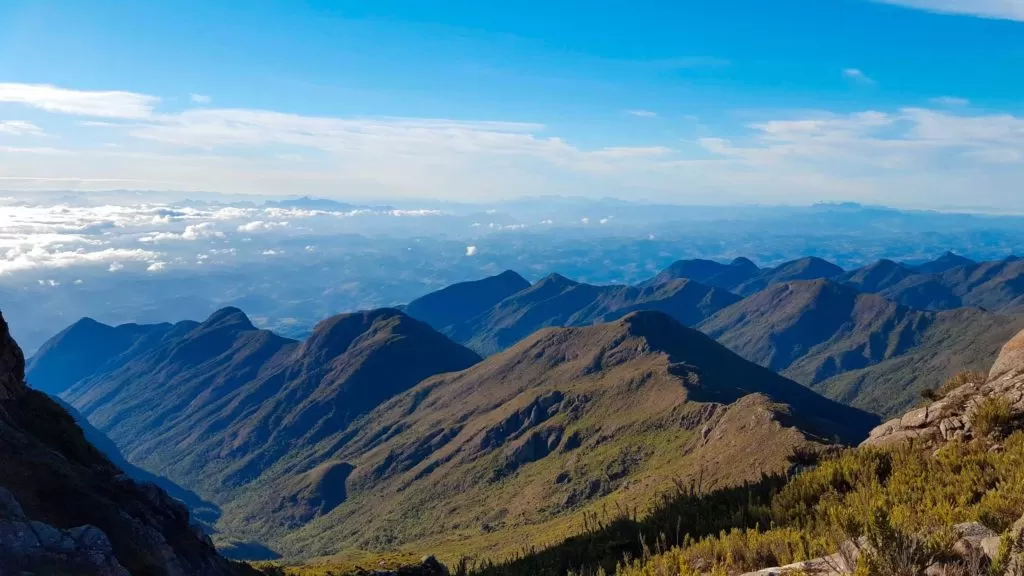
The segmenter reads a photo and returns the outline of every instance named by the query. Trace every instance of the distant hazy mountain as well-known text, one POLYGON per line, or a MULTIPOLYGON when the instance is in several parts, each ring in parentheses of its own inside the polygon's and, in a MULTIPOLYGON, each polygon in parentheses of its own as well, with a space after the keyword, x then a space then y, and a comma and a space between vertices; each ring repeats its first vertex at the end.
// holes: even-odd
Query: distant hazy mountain
POLYGON ((448 327, 468 320, 516 293, 530 287, 530 283, 514 271, 508 271, 480 280, 457 283, 414 300, 407 305, 404 310, 408 315, 425 322, 439 330, 443 330, 448 327))
POLYGON ((727 265, 714 261, 701 259, 681 260, 674 263, 656 276, 640 285, 645 286, 660 284, 670 280, 681 279, 690 279, 711 286, 732 291, 761 273, 761 269, 748 259, 740 257, 735 259, 727 265))
MULTIPOLYGON (((663 311, 685 324, 695 324, 719 310, 739 300, 737 295, 687 279, 676 279, 645 287, 617 286, 597 286, 574 281, 557 274, 552 274, 463 321, 449 325, 443 329, 447 335, 484 355, 489 355, 509 347, 541 328, 556 326, 581 326, 618 319, 631 312, 641 310, 663 311)), ((423 298, 435 298, 431 295, 423 298)))
POLYGON ((968 258, 949 252, 947 252, 935 260, 916 265, 915 268, 918 272, 926 274, 940 274, 949 270, 963 266, 971 266, 978 263, 968 258))
POLYGON ((948 254, 936 260, 916 267, 911 267, 884 260, 849 273, 840 278, 863 291, 877 293, 891 300, 911 307, 928 310, 947 310, 968 306, 979 307, 987 310, 1008 313, 1019 313, 1024 310, 1024 262, 1018 258, 1012 257, 997 261, 978 263, 952 254, 948 254))
POLYGON ((826 399, 800 385, 742 359, 704 335, 659 312, 638 312, 612 323, 579 328, 553 328, 542 331, 464 371, 433 377, 378 407, 347 430, 324 438, 313 449, 294 452, 252 486, 252 496, 227 507, 225 528, 257 538, 279 538, 265 520, 288 526, 325 514, 287 537, 288 552, 317 555, 343 548, 361 548, 386 538, 391 546, 437 538, 458 539, 467 547, 485 546, 488 532, 502 530, 502 543, 533 542, 549 527, 625 495, 636 505, 648 502, 674 479, 702 478, 707 486, 725 485, 786 469, 792 451, 836 437, 859 440, 878 418, 826 399))
POLYGON ((856 287, 859 291, 876 293, 884 291, 898 285, 909 278, 919 275, 918 271, 906 265, 887 259, 883 259, 864 267, 853 270, 837 277, 837 281, 856 287))
POLYGON ((935 313, 908 308, 877 295, 858 292, 853 286, 826 280, 778 283, 723 310, 701 324, 699 328, 745 358, 772 369, 846 403, 888 415, 899 412, 915 400, 921 388, 936 387, 959 370, 988 366, 996 356, 1003 342, 1024 326, 1024 321, 973 309, 935 313))
POLYGON ((668 280, 686 278, 746 296, 759 291, 773 284, 797 280, 810 280, 822 278, 834 278, 841 275, 844 271, 836 265, 816 257, 808 257, 784 263, 772 268, 760 268, 747 258, 738 258, 727 264, 701 259, 677 261, 650 280, 643 282, 639 286, 655 286, 668 280))
POLYGON ((122 365, 132 357, 158 345, 164 336, 184 333, 197 326, 196 322, 185 322, 178 325, 166 324, 141 325, 135 324, 126 324, 114 327, 100 323, 90 318, 83 318, 47 341, 30 360, 26 369, 26 377, 31 386, 49 394, 59 394, 73 384, 90 376, 112 362, 114 366, 122 365))
POLYGON ((844 273, 843 269, 836 265, 816 257, 808 257, 781 264, 776 267, 763 270, 756 276, 736 287, 733 291, 741 295, 747 296, 776 284, 799 280, 810 280, 835 278, 844 273))

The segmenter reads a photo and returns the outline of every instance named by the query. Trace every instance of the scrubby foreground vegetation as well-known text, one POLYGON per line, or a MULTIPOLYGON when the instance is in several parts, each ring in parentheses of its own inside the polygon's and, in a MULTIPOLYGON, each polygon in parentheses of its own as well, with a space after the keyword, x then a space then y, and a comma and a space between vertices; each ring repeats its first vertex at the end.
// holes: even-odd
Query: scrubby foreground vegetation
MULTIPOLYGON (((954 526, 967 522, 977 522, 1000 534, 1008 534, 1024 510, 1024 433, 1018 431, 1001 444, 978 441, 969 444, 953 442, 935 453, 907 444, 892 450, 867 448, 849 450, 796 477, 771 500, 769 523, 755 528, 736 528, 624 564, 618 572, 624 576, 743 572, 788 564, 832 554, 845 542, 865 538, 871 550, 858 568, 866 573, 889 574, 919 574, 933 563, 954 555, 954 546, 958 538, 954 526)), ((1003 562, 1009 562, 1015 550, 1007 538, 1001 549, 1003 562)))
MULTIPOLYGON (((571 575, 669 576, 738 574, 825 557, 824 567, 841 572, 848 561, 857 574, 912 575, 934 573, 940 565, 946 574, 1004 574, 1019 566, 1022 551, 1019 520, 1024 512, 1024 430, 1005 438, 950 443, 936 451, 913 443, 890 448, 855 447, 824 456, 815 464, 816 453, 795 455, 795 464, 814 465, 790 477, 768 476, 755 483, 703 493, 698 484, 681 486, 648 517, 638 518, 625 508, 589 520, 586 532, 545 550, 527 552, 501 563, 450 560, 451 573, 481 576, 571 575), (961 540, 965 522, 989 529, 997 558, 989 559, 977 549, 972 557, 961 540)), ((361 563, 284 568, 281 572, 292 575, 360 574, 359 566, 377 566, 375 559, 366 558, 361 563)))
POLYGON ((922 574, 928 566, 942 561, 961 562, 954 549, 960 537, 956 526, 974 521, 1004 536, 1000 549, 1001 563, 988 569, 1004 567, 1019 550, 1008 535, 1024 511, 1024 432, 1017 432, 1002 442, 950 443, 936 452, 907 443, 893 449, 861 448, 844 450, 788 481, 773 476, 755 484, 701 495, 689 490, 667 500, 658 512, 640 523, 624 517, 548 550, 524 556, 508 563, 479 567, 476 574, 510 576, 530 574, 596 574, 615 573, 625 576, 659 576, 701 574, 736 574, 828 556, 854 542, 864 553, 857 570, 866 574, 922 574))

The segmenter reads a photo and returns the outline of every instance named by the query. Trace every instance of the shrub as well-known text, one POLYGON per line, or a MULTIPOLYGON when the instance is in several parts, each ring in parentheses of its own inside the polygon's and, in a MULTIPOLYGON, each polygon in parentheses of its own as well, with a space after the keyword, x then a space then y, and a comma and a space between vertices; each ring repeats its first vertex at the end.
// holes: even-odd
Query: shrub
POLYGON ((935 392, 937 399, 946 397, 952 391, 966 384, 972 383, 977 384, 984 383, 987 379, 987 373, 978 371, 961 371, 949 379, 941 386, 935 392))
POLYGON ((977 435, 983 437, 991 435, 1003 435, 1008 432, 1012 423, 1012 407, 1007 399, 1000 397, 988 397, 981 401, 976 407, 972 417, 972 425, 977 435))

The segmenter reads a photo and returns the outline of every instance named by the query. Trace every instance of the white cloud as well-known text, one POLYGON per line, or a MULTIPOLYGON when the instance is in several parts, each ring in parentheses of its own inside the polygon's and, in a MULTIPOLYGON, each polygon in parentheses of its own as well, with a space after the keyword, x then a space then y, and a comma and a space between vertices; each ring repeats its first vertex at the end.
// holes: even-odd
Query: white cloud
POLYGON ((209 238, 213 237, 220 238, 224 238, 224 233, 214 229, 215 224, 211 222, 205 222, 197 224, 188 225, 180 237, 185 240, 196 240, 200 238, 209 238))
POLYGON ((633 110, 628 110, 627 113, 633 116, 649 118, 658 116, 657 112, 647 110, 639 109, 635 109, 633 110))
POLYGON ((256 220, 241 225, 236 228, 240 232, 252 232, 265 231, 274 229, 288 227, 290 223, 286 221, 278 222, 271 222, 256 220))
POLYGON ((196 93, 192 93, 190 96, 190 102, 197 104, 208 104, 212 102, 212 98, 210 96, 196 93))
POLYGON ((146 269, 147 272, 158 272, 164 270, 166 267, 166 262, 160 261, 151 262, 146 269))
POLYGON ((16 120, 0 121, 0 134, 5 134, 19 136, 25 135, 30 136, 46 136, 45 132, 38 126, 31 122, 16 120))
POLYGON ((589 224, 590 220, 589 217, 584 217, 582 218, 581 219, 581 223, 584 224, 589 224))
POLYGON ((844 77, 852 81, 862 84, 876 84, 875 80, 867 76, 862 70, 854 68, 848 68, 841 71, 844 77))
POLYGON ((878 2, 939 13, 976 16, 985 18, 1024 21, 1024 3, 1020 0, 874 0, 878 2))
POLYGON ((949 205, 958 202, 966 206, 1021 206, 1013 181, 1024 176, 1024 118, 1007 115, 973 115, 933 109, 906 108, 893 112, 868 111, 850 114, 817 113, 809 116, 750 124, 751 137, 736 141, 717 138, 701 139, 700 144, 717 158, 731 160, 732 170, 743 179, 748 173, 766 186, 776 187, 787 181, 805 198, 850 198, 881 203, 924 206, 938 198, 949 205))
POLYGON ((211 222, 203 222, 201 223, 187 225, 182 233, 168 232, 157 232, 139 237, 139 241, 145 243, 158 243, 166 241, 194 241, 206 238, 225 238, 225 233, 215 230, 215 223, 211 222))
POLYGON ((110 272, 116 272, 121 270, 125 267, 122 263, 115 261, 110 264, 108 268, 109 273, 110 272))
POLYGON ((86 116, 127 119, 139 119, 149 117, 160 99, 153 96, 123 91, 90 91, 67 89, 45 84, 0 83, 0 102, 23 104, 50 112, 86 116))
MULTIPOLYGON (((933 202, 941 189, 943 204, 977 205, 981 201, 1024 207, 1017 184, 1024 176, 1024 145, 1018 132, 1022 117, 972 110, 951 96, 931 102, 933 107, 834 114, 827 112, 762 112, 761 120, 723 137, 704 127, 701 138, 668 146, 609 146, 581 149, 539 124, 414 118, 346 118, 305 116, 262 110, 196 108, 173 114, 155 113, 156 98, 146 97, 133 113, 96 105, 108 118, 133 121, 91 122, 87 129, 105 132, 96 142, 124 138, 125 147, 76 150, 35 147, 0 147, 0 185, 13 191, 131 189, 279 194, 283 189, 313 196, 330 196, 353 190, 364 196, 488 200, 514 197, 528 190, 539 196, 586 189, 589 194, 686 202, 796 202, 843 199, 902 204, 933 202), (303 163, 280 159, 297 151, 303 152, 303 163)), ((345 212, 278 208, 196 206, 186 213, 145 212, 111 208, 108 214, 73 207, 68 214, 45 214, 17 225, 40 228, 30 232, 71 235, 77 227, 116 227, 134 231, 132 241, 185 240, 181 226, 224 220, 220 229, 234 231, 250 222, 277 222, 324 217, 355 218, 434 216, 440 211, 359 209, 345 212)), ((35 107, 70 113, 90 107, 64 96, 32 99, 35 107)), ((864 72, 852 68, 843 73, 853 81, 870 81, 864 72)), ((114 92, 85 92, 44 86, 61 94, 125 94, 114 92)), ((29 102, 23 91, 5 94, 8 101, 29 102)), ((4 214, 0 213, 0 230, 7 230, 4 214)))
POLYGON ((477 254, 478 250, 477 246, 473 245, 470 245, 466 247, 466 256, 474 256, 477 254))
POLYGON ((269 249, 262 251, 261 255, 268 256, 272 256, 281 255, 285 253, 283 252, 285 251, 272 249, 269 249))
POLYGON ((90 251, 83 249, 71 250, 35 246, 28 248, 13 248, 5 252, 0 259, 0 274, 39 269, 67 268, 76 266, 110 262, 114 263, 122 260, 148 260, 157 256, 156 252, 117 248, 106 248, 102 250, 90 251))
POLYGON ((943 96, 930 99, 930 103, 940 106, 949 107, 962 107, 967 106, 971 103, 968 99, 949 96, 943 96))

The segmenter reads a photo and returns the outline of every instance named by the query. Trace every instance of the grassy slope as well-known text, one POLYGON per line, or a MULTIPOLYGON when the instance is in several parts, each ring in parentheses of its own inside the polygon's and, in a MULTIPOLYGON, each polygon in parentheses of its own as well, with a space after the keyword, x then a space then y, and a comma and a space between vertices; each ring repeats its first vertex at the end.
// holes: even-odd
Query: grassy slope
POLYGON ((584 516, 623 505, 643 510, 678 479, 702 478, 706 486, 724 486, 784 471, 794 450, 810 444, 805 431, 827 427, 793 415, 758 391, 794 402, 815 418, 870 420, 808 392, 803 387, 744 361, 696 331, 686 329, 663 314, 645 313, 611 324, 588 328, 547 330, 468 370, 431 379, 389 402, 360 422, 354 438, 331 437, 312 449, 294 455, 266 474, 245 497, 225 507, 222 526, 235 534, 270 541, 288 555, 314 555, 344 549, 442 551, 450 557, 461 554, 508 555, 527 547, 553 544, 580 530, 584 516), (325 462, 350 462, 355 468, 348 480, 348 499, 326 515, 287 534, 276 528, 302 476, 325 462), (541 417, 532 417, 549 398, 559 398, 541 417), (548 448, 526 448, 543 437, 548 448))

